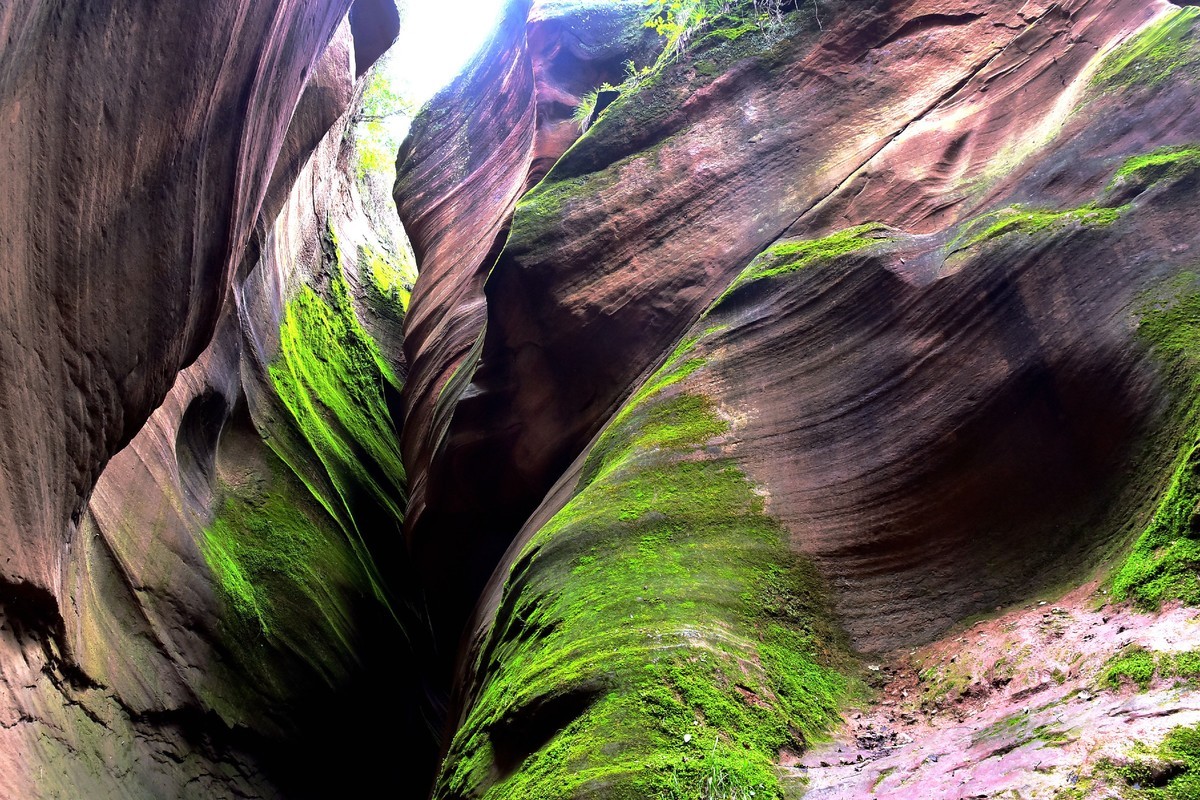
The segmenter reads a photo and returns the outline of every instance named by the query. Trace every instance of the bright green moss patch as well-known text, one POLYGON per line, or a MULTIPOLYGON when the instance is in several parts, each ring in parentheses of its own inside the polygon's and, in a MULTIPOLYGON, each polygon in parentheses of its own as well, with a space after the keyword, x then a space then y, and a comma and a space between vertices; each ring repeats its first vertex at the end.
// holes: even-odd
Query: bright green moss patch
POLYGON ((969 222, 948 248, 951 252, 969 248, 996 238, 1012 234, 1034 235, 1047 231, 1064 229, 1072 225, 1087 227, 1101 227, 1113 224, 1130 207, 1126 206, 1111 208, 1090 204, 1071 210, 1055 210, 1031 208, 1018 204, 982 216, 969 222))
POLYGON ((243 567, 242 553, 244 548, 235 521, 239 516, 238 509, 228 505, 222 510, 228 514, 225 518, 219 517, 203 533, 201 549, 208 565, 228 601, 236 614, 247 621, 255 620, 264 632, 269 632, 269 627, 263 608, 265 601, 260 602, 260 590, 255 588, 247 569, 243 567))
POLYGON ((1131 647, 1115 656, 1107 662, 1099 678, 1101 685, 1114 689, 1119 689, 1124 681, 1132 682, 1144 691, 1148 687, 1156 672, 1156 660, 1153 653, 1137 647, 1131 647))
POLYGON ((821 584, 811 567, 790 552, 785 531, 764 510, 763 501, 735 461, 703 450, 729 428, 707 398, 683 390, 684 380, 703 367, 702 336, 687 339, 598 440, 574 497, 529 541, 511 572, 498 613, 475 669, 481 685, 453 744, 435 796, 501 799, 602 797, 617 799, 729 797, 781 798, 783 791, 775 765, 781 748, 799 749, 835 721, 850 684, 835 666, 845 664, 836 632, 828 621, 821 584))
POLYGON ((322 465, 341 503, 321 497, 328 511, 350 533, 361 562, 373 574, 374 569, 355 520, 356 496, 364 491, 399 524, 406 495, 405 474, 398 448, 398 437, 385 401, 385 384, 397 385, 397 380, 375 344, 356 317, 342 269, 337 243, 331 231, 325 245, 332 250, 332 270, 327 299, 306 285, 288 302, 280 330, 280 353, 268 370, 277 393, 304 439, 322 465))
POLYGON ((1178 599, 1190 605, 1200 604, 1200 582, 1197 578, 1197 570, 1200 566, 1200 544, 1197 540, 1192 520, 1200 490, 1196 475, 1197 455, 1194 446, 1177 467, 1150 524, 1134 544, 1132 551, 1114 578, 1113 593, 1117 600, 1132 599, 1140 607, 1150 610, 1157 609, 1165 600, 1178 599))
POLYGON ((361 572, 338 532, 319 526, 294 498, 277 491, 238 490, 227 487, 227 495, 218 515, 204 531, 201 548, 218 584, 236 615, 246 622, 254 623, 266 635, 282 636, 296 624, 298 615, 318 617, 344 641, 348 638, 349 613, 337 588, 361 582, 361 572))
POLYGON ((1175 678, 1193 681, 1200 677, 1200 651, 1189 651, 1177 653, 1156 653, 1135 645, 1124 649, 1107 662, 1100 675, 1099 681, 1102 686, 1113 689, 1119 689, 1125 681, 1135 684, 1140 690, 1145 691, 1156 676, 1163 679, 1175 678))
POLYGON ((397 308, 402 316, 407 310, 411 293, 416 277, 415 264, 408 253, 396 256, 369 247, 359 246, 359 262, 361 273, 365 276, 370 287, 379 297, 397 308))
POLYGON ((1151 748, 1139 743, 1128 757, 1117 762, 1106 758, 1098 766, 1098 772, 1113 781, 1122 782, 1128 787, 1119 796, 1139 800, 1194 800, 1200 796, 1200 726, 1180 726, 1171 730, 1157 747, 1151 748))
POLYGON ((783 242, 772 245, 757 256, 729 286, 718 301, 718 305, 740 287, 752 282, 798 271, 888 241, 878 234, 887 230, 886 226, 876 223, 869 223, 847 229, 820 239, 783 242))
POLYGON ((1152 353, 1162 360, 1170 378, 1188 400, 1184 426, 1184 440, 1165 492, 1148 525, 1135 542, 1128 557, 1113 578, 1113 595, 1117 600, 1131 599, 1142 608, 1157 609, 1165 600, 1178 599, 1190 605, 1200 604, 1200 519, 1196 514, 1200 496, 1200 412, 1195 399, 1200 391, 1200 293, 1197 289, 1195 275, 1183 272, 1166 287, 1166 296, 1148 299, 1142 310, 1138 334, 1151 348, 1152 353))
POLYGON ((1188 6, 1165 16, 1108 54, 1093 78, 1093 84, 1099 88, 1106 89, 1134 86, 1155 86, 1162 83, 1179 70, 1194 72, 1200 59, 1196 22, 1200 8, 1188 6))
POLYGON ((1116 172, 1111 187, 1123 182, 1136 182, 1143 185, 1148 185, 1159 181, 1176 179, 1200 170, 1200 146, 1178 146, 1158 148, 1150 153, 1129 158, 1116 172))
POLYGON ((1173 776, 1162 790, 1162 797, 1181 800, 1193 799, 1200 796, 1200 726, 1181 726, 1173 729, 1158 749, 1158 755, 1165 760, 1180 765, 1182 772, 1173 776))
MULTIPOLYGON (((652 451, 666 445, 701 442, 719 435, 727 430, 727 424, 711 413, 711 404, 699 396, 689 396, 674 404, 652 406, 647 414, 645 427, 637 430, 634 437, 622 435, 627 429, 623 424, 633 411, 642 410, 646 400, 690 376, 704 365, 705 360, 689 353, 703 336, 695 335, 684 339, 655 373, 634 395, 618 413, 606 433, 593 448, 581 472, 580 487, 590 483, 601 470, 632 457, 630 448, 635 446, 652 451)), ((723 329, 711 326, 703 335, 710 335, 723 329)))

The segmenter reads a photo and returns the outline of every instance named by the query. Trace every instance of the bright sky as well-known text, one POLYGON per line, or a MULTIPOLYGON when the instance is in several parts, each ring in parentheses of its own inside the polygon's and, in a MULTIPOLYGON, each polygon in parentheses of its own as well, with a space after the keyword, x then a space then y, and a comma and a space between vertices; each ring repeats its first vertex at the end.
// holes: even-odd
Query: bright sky
POLYGON ((402 15, 400 36, 392 49, 388 69, 393 85, 418 108, 458 74, 495 28, 504 0, 397 0, 402 15))

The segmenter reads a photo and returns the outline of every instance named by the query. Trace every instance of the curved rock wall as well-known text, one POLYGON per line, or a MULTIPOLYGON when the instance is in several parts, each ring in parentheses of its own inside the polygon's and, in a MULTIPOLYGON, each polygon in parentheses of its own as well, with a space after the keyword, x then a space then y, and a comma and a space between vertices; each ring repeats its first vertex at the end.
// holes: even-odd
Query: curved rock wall
MULTIPOLYGON (((446 659, 452 656, 461 624, 501 551, 484 535, 464 551, 458 539, 442 534, 457 527, 459 509, 470 509, 506 487, 487 464, 463 460, 462 469, 482 470, 472 482, 471 497, 446 495, 449 485, 430 473, 444 447, 444 430, 477 355, 473 351, 486 319, 482 285, 507 237, 515 202, 577 138, 580 126, 570 118, 580 96, 606 81, 620 82, 626 59, 643 63, 653 55, 656 38, 640 26, 640 10, 631 4, 549 2, 533 8, 520 0, 509 4, 494 36, 463 76, 431 101, 400 150, 395 195, 397 206, 416 253, 421 275, 413 294, 404 343, 410 371, 404 394, 404 460, 411 474, 411 498, 406 523, 416 562, 432 579, 426 589, 432 614, 445 617, 438 629, 446 659), (462 582, 448 583, 437 577, 453 572, 462 582), (427 511, 436 518, 424 523, 427 511)), ((495 504, 488 524, 514 528, 520 521, 505 504, 495 504)))
MULTIPOLYGON (((1055 147, 1091 147, 1086 130, 1073 139, 1060 133, 1085 94, 1099 55, 1172 5, 1090 3, 1006 6, 902 2, 882 11, 851 5, 818 22, 810 12, 792 14, 790 35, 766 44, 752 36, 711 34, 612 106, 594 127, 516 207, 511 230, 486 285, 488 322, 475 369, 455 406, 409 526, 416 548, 439 547, 448 553, 495 552, 619 403, 630 387, 751 259, 781 236, 817 236, 872 220, 917 233, 933 232, 1002 203, 1028 201, 1013 186, 1025 172, 1066 160, 1055 147)), ((1058 180, 1038 201, 1081 205, 1104 178, 1095 160, 1090 172, 1058 180)), ((1178 113, 1170 113, 1140 131, 1115 139, 1109 158, 1134 152, 1182 125, 1178 113)), ((409 142, 410 170, 420 169, 421 130, 409 142)), ((432 428, 415 413, 409 436, 432 428)), ((415 363, 423 356, 420 340, 409 340, 415 363)), ((1101 120, 1104 103, 1085 106, 1101 120)))
MULTIPOLYGON (((2 358, 22 364, 6 372, 7 423, 36 426, 38 435, 10 437, 0 485, 14 539, 5 565, 2 784, 5 797, 304 797, 354 785, 380 787, 398 778, 379 774, 392 742, 329 732, 358 726, 363 715, 383 710, 411 735, 414 754, 431 746, 414 699, 403 693, 382 704, 370 689, 410 657, 393 585, 404 580, 399 547, 405 484, 389 406, 402 384, 400 301, 387 281, 402 245, 379 241, 364 216, 351 170, 355 79, 397 34, 396 8, 389 0, 368 0, 346 20, 347 3, 192 4, 185 10, 158 4, 153 14, 77 9, 55 14, 35 5, 0 17, 15 47, 4 58, 10 131, 4 147, 16 191, 23 173, 50 191, 43 195, 6 194, 9 236, 44 235, 38 247, 13 238, 8 279, 29 276, 7 299, 13 304, 2 358), (64 200, 68 185, 59 151, 71 152, 72 200, 64 200), (216 50, 191 39, 197 29, 229 45, 216 50), (41 452, 72 456, 31 468, 41 452), (43 355, 43 371, 27 357, 32 341, 43 355), (355 405, 324 410, 349 395, 355 405), (80 48, 72 59, 55 48, 80 48)), ((421 794, 419 781, 402 781, 401 796, 421 794)))
POLYGON ((72 538, 95 480, 107 460, 133 436, 170 386, 177 371, 205 349, 224 299, 228 275, 246 247, 297 99, 350 2, 286 2, 266 5, 219 1, 200 3, 160 3, 134 11, 129 5, 26 3, 8 7, 0 32, 7 43, 0 86, 5 129, 0 159, 7 189, 0 203, 5 239, 4 344, 0 346, 6 428, 0 457, 0 520, 12 535, 2 574, 5 581, 59 594, 63 548, 72 538))
MULTIPOLYGON (((773 797, 793 791, 785 767, 853 686, 854 668, 839 655, 929 641, 968 615, 1013 601, 1060 580, 1078 580, 1140 527, 1169 477, 1188 405, 1147 331, 1147 297, 1173 296, 1195 268, 1194 169, 1195 11, 1166 3, 1080 1, 1064 4, 915 3, 799 5, 776 30, 721 16, 619 98, 515 206, 509 232, 485 282, 486 323, 477 348, 437 400, 444 426, 425 472, 421 513, 408 521, 413 545, 436 571, 469 558, 473 570, 512 543, 486 590, 460 671, 457 729, 438 784, 437 797, 675 796, 702 779, 686 743, 709 736, 717 771, 773 797), (782 666, 779 648, 801 659, 782 666)), ((408 146, 409 170, 421 169, 420 130, 408 146)))
POLYGON ((968 616, 1110 571, 1112 592, 1140 603, 1200 602, 1195 573, 1198 314, 1193 198, 1200 176, 1198 9, 1145 1, 782 3, 780 19, 757 17, 761 3, 710 4, 705 22, 662 48, 641 4, 513 0, 484 52, 421 114, 400 152, 395 197, 422 271, 407 308, 405 247, 371 225, 354 181, 352 115, 365 70, 396 33, 391 1, 212 3, 27 5, 0 10, 0 156, 5 335, 0 341, 0 522, 8 543, 0 577, 0 794, 16 797, 295 797, 374 793, 443 798, 794 796, 805 782, 797 763, 864 688, 859 655, 931 642, 968 616), (605 83, 619 96, 581 127, 573 110, 605 83))

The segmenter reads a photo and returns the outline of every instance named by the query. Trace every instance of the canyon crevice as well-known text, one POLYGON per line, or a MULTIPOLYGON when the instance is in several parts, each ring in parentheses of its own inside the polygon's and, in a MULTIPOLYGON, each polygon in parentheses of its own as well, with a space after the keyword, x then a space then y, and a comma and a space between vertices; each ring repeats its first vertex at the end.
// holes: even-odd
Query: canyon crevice
POLYGON ((342 794, 447 800, 937 797, 1189 797, 1200 781, 1200 469, 1200 223, 1200 8, 1157 0, 688 1, 510 0, 475 59, 417 113, 396 157, 395 208, 363 178, 357 129, 372 72, 406 22, 391 0, 33 3, 0 7, 0 215, 4 334, 0 346, 0 796, 7 798, 322 797, 342 794))

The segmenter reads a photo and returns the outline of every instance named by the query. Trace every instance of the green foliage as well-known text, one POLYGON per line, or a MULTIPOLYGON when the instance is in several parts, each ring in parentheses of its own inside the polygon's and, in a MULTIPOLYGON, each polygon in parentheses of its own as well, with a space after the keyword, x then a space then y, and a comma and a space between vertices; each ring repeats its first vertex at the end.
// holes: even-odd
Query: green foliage
POLYGON ((655 0, 650 4, 652 12, 644 24, 665 39, 664 53, 669 57, 682 50, 697 32, 720 36, 729 41, 735 40, 746 33, 756 30, 773 33, 779 26, 782 16, 782 0, 655 0))
MULTIPOLYGON (((288 302, 280 330, 280 354, 268 370, 277 394, 336 491, 340 505, 316 493, 329 512, 352 537, 355 550, 370 575, 375 573, 353 513, 364 492, 399 523, 406 495, 406 478, 384 392, 385 383, 398 387, 398 381, 375 344, 356 317, 342 269, 340 250, 331 228, 324 243, 331 271, 328 300, 306 285, 288 302)), ((305 465, 292 465, 299 475, 305 474, 305 465)))
POLYGON ((1177 678, 1193 682, 1200 677, 1200 651, 1188 651, 1176 653, 1156 653, 1135 645, 1126 648, 1108 660, 1100 674, 1099 681, 1101 685, 1113 689, 1119 689, 1125 680, 1134 684, 1144 692, 1156 676, 1162 679, 1177 678))
POLYGON ((634 92, 638 87, 640 81, 650 74, 652 67, 649 65, 639 68, 631 58, 624 63, 624 79, 621 84, 615 86, 608 82, 604 82, 596 89, 585 93, 581 99, 580 104, 575 108, 572 118, 582 132, 586 132, 588 125, 596 106, 600 92, 615 91, 621 94, 634 92))
POLYGON ((580 103, 574 110, 572 119, 579 128, 581 132, 585 131, 596 105, 599 89, 594 89, 584 94, 580 99, 580 103))
POLYGON ((410 101, 400 94, 390 80, 387 66, 390 56, 385 56, 372 67, 363 90, 362 104, 355 116, 353 128, 357 161, 355 169, 360 183, 373 174, 389 175, 388 182, 394 177, 395 162, 405 123, 413 118, 417 110, 410 101))
POLYGON ((1141 86, 1156 87, 1181 69, 1194 76, 1200 63, 1196 21, 1200 13, 1200 7, 1186 6, 1166 15, 1108 54, 1093 78, 1093 85, 1102 89, 1141 86))
POLYGON ((716 327, 682 343, 601 436, 585 464, 574 496, 525 546, 511 573, 496 617, 475 669, 481 688, 453 742, 436 797, 486 797, 490 800, 591 797, 638 799, 783 797, 774 764, 781 748, 800 748, 834 721, 850 685, 838 670, 840 640, 828 618, 820 583, 812 567, 789 551, 786 532, 765 512, 762 499, 733 459, 702 454, 704 447, 729 429, 708 399, 680 388, 705 362, 696 350, 716 327), (560 698, 585 697, 571 717, 548 728, 545 743, 496 773, 514 738, 505 726, 560 698))
POLYGON ((685 43, 690 32, 701 25, 708 18, 718 13, 729 4, 718 0, 657 0, 652 4, 653 12, 644 24, 666 40, 665 51, 672 52, 685 43))
MULTIPOLYGON (((574 110, 572 118, 582 133, 586 131, 597 103, 599 92, 615 91, 620 92, 630 88, 625 84, 615 86, 605 81, 597 89, 589 91, 582 96, 579 104, 574 110)), ((638 73, 634 72, 627 77, 626 83, 636 82, 638 73)), ((633 63, 631 61, 626 63, 631 68, 633 63)))

